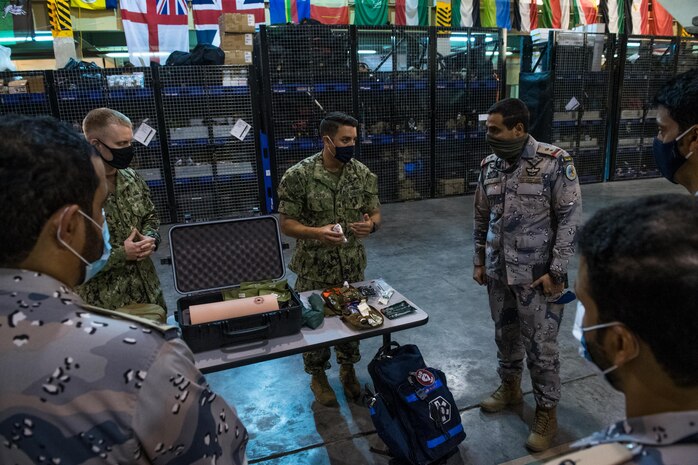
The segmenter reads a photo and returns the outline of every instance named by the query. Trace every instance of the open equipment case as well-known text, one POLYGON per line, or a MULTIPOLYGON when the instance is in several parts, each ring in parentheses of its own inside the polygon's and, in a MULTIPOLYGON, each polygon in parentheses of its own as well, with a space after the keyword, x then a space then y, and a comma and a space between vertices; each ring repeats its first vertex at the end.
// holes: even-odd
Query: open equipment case
POLYGON ((277 218, 273 216, 260 216, 251 218, 235 219, 173 226, 169 233, 175 290, 185 296, 177 300, 175 318, 181 328, 182 336, 193 352, 200 352, 237 344, 262 341, 273 338, 295 334, 300 331, 302 324, 302 305, 297 293, 291 289, 291 299, 284 303, 280 302, 280 310, 199 324, 190 324, 189 308, 193 305, 223 301, 223 291, 239 286, 243 282, 251 282, 281 279, 286 275, 277 218))

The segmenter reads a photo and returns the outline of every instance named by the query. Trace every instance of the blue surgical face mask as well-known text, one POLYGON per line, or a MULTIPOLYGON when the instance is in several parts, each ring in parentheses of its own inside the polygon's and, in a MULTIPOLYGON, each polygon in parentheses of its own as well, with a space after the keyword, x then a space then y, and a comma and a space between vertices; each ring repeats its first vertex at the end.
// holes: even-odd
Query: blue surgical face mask
POLYGON ((674 140, 670 142, 664 143, 656 137, 653 142, 653 153, 656 164, 661 174, 673 183, 677 183, 674 179, 676 173, 691 156, 694 153, 690 152, 684 157, 678 152, 678 141, 693 129, 697 125, 693 125, 685 131, 674 140))
POLYGON ((102 227, 90 217, 80 210, 79 213, 81 214, 96 226, 102 232, 103 244, 103 251, 101 257, 92 262, 88 262, 86 259, 70 246, 62 240, 60 236, 62 219, 68 209, 66 208, 62 214, 57 233, 57 238, 59 242, 67 248, 83 262, 86 264, 85 272, 85 276, 83 280, 80 284, 84 284, 100 272, 106 265, 110 256, 111 250, 110 237, 105 214, 103 210, 102 213, 104 220, 102 227))
POLYGON ((595 325, 587 327, 583 327, 583 320, 585 312, 585 308, 579 300, 577 303, 577 309, 573 329, 573 336, 581 343, 578 349, 580 356, 587 360, 594 370, 599 375, 606 375, 617 369, 619 365, 613 365, 603 371, 593 359, 588 349, 585 333, 590 331, 623 324, 620 322, 612 322, 595 325))
POLYGON ((355 150, 355 146, 351 145, 342 147, 337 147, 329 136, 326 136, 332 145, 335 149, 335 158, 342 163, 347 164, 354 156, 355 150))

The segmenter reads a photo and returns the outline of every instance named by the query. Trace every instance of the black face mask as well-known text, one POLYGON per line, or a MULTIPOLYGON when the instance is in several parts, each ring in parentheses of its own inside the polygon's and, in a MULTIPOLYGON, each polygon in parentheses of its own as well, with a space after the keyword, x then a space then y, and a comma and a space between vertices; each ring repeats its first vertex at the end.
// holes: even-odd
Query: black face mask
POLYGON ((354 145, 339 147, 337 147, 328 135, 328 139, 335 149, 335 153, 334 155, 337 160, 344 164, 349 163, 354 156, 355 152, 355 147, 354 145))
POLYGON ((528 139, 528 135, 523 136, 515 139, 500 139, 486 134, 486 141, 494 153, 500 158, 505 160, 510 163, 515 162, 521 154, 528 139))
POLYGON ((109 149, 112 154, 112 160, 106 160, 102 155, 102 159, 111 166, 116 169, 123 169, 128 168, 135 154, 135 147, 132 145, 122 148, 114 148, 110 147, 100 140, 99 142, 103 145, 109 149))

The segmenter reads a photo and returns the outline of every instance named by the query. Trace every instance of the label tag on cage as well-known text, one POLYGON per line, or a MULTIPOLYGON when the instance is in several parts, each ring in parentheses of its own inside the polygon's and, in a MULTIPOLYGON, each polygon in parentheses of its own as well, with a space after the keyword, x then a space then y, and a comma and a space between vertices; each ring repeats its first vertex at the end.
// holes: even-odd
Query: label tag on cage
POLYGON ((251 126, 242 119, 238 119, 233 127, 230 131, 231 135, 235 137, 241 141, 244 140, 248 133, 251 128, 251 126))
POLYGON ((580 102, 573 96, 564 108, 568 111, 573 111, 580 107, 580 102))
POLYGON ((136 131, 133 137, 135 140, 146 146, 148 146, 151 141, 156 133, 156 130, 145 123, 148 120, 144 120, 136 131))

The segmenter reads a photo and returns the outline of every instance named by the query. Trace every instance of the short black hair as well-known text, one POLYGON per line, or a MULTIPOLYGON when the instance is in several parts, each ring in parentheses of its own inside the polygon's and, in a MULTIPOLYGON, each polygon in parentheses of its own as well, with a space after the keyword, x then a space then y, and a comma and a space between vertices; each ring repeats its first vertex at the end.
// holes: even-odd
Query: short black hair
POLYGON ((320 125, 320 134, 322 137, 327 136, 333 137, 341 126, 345 126, 358 127, 358 121, 351 116, 341 112, 331 112, 325 116, 320 125))
POLYGON ((590 295, 598 307, 600 322, 620 321, 649 345, 656 359, 678 387, 698 386, 698 346, 696 339, 698 332, 698 235, 695 230, 698 223, 698 201, 695 197, 677 194, 650 196, 617 204, 600 210, 584 225, 577 236, 580 252, 586 263, 590 295))
POLYGON ((695 69, 676 76, 669 81, 658 91, 653 100, 653 105, 666 107, 672 119, 678 123, 680 131, 683 132, 693 125, 698 123, 698 73, 695 69))
POLYGON ((507 98, 502 100, 501 100, 490 107, 487 113, 490 114, 501 114, 503 118, 503 123, 508 129, 512 129, 517 123, 522 123, 525 132, 528 134, 530 117, 530 113, 526 105, 522 100, 515 98, 507 98))
POLYGON ((10 115, 2 117, 0 124, 0 204, 3 213, 8 220, 0 229, 0 266, 14 267, 23 261, 33 249, 46 222, 60 207, 76 204, 88 215, 92 215, 92 204, 99 181, 91 160, 94 153, 92 146, 71 126, 52 117, 33 117, 10 115))

